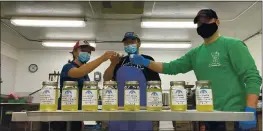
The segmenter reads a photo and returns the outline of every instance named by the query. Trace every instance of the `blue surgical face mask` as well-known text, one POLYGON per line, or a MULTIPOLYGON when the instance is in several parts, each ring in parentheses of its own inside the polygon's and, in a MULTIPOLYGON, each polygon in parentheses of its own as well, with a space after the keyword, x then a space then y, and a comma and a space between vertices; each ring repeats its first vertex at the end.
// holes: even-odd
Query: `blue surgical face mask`
POLYGON ((90 54, 87 52, 80 52, 78 58, 79 61, 84 64, 85 63, 89 61, 90 59, 90 54))
POLYGON ((137 48, 137 44, 130 44, 132 45, 125 46, 124 49, 126 53, 131 54, 136 54, 138 50, 137 48))

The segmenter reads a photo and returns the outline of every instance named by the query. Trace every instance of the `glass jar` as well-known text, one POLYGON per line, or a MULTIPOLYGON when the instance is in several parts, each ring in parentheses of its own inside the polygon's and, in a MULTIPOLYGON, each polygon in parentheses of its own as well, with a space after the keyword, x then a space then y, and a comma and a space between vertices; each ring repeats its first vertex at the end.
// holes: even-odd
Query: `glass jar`
POLYGON ((139 85, 138 81, 127 81, 125 82, 124 93, 124 110, 131 111, 135 111, 140 110, 140 92, 139 85))
POLYGON ((82 110, 87 111, 97 111, 98 109, 98 83, 95 81, 86 81, 83 83, 82 94, 82 110))
POLYGON ((61 104, 63 112, 64 111, 77 111, 78 109, 78 82, 74 81, 64 81, 63 85, 62 94, 62 100, 61 104))
POLYGON ((45 81, 42 83, 42 87, 43 86, 40 92, 40 111, 56 111, 58 107, 58 87, 57 89, 58 84, 57 82, 45 81))
POLYGON ((161 81, 148 81, 147 84, 147 107, 146 107, 148 111, 161 111, 162 109, 162 94, 161 81))
POLYGON ((199 111, 205 112, 209 112, 214 110, 213 107, 213 96, 212 91, 211 82, 206 80, 201 80, 203 81, 197 81, 196 84, 196 110, 199 111))
POLYGON ((117 82, 115 81, 105 81, 103 85, 102 96, 102 110, 112 111, 114 110, 118 110, 118 91, 117 82))
POLYGON ((171 107, 170 105, 172 111, 186 111, 187 109, 187 93, 185 87, 185 81, 171 81, 170 84, 170 103, 171 107))

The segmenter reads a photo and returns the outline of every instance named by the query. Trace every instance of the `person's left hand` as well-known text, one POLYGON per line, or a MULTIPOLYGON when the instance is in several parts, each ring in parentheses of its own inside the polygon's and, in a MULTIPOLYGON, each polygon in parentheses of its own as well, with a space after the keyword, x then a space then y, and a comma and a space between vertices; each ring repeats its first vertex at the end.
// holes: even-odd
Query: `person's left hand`
POLYGON ((143 57, 143 56, 136 54, 131 54, 129 57, 131 63, 139 65, 144 65, 142 66, 148 67, 150 63, 150 60, 143 57))
POLYGON ((246 107, 245 110, 245 112, 253 112, 254 114, 254 120, 250 121, 240 121, 239 124, 239 128, 244 130, 253 129, 251 128, 256 128, 257 122, 256 112, 256 108, 248 107, 246 107))

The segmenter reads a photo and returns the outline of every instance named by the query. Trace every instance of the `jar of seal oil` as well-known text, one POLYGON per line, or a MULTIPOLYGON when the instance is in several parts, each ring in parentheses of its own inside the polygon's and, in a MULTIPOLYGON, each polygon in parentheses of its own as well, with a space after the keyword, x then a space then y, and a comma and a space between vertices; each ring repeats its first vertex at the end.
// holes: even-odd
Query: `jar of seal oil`
POLYGON ((135 111, 140 110, 140 92, 139 85, 138 81, 127 81, 125 82, 124 93, 124 110, 129 111, 135 111))
POLYGON ((201 80, 203 81, 197 81, 196 84, 196 110, 199 111, 206 112, 210 112, 214 110, 213 103, 213 96, 212 91, 211 82, 206 80, 201 80))
POLYGON ((162 109, 162 94, 161 81, 148 81, 147 84, 147 107, 146 107, 148 111, 161 111, 162 109))
POLYGON ((171 81, 170 84, 171 88, 170 86, 170 102, 171 110, 174 111, 186 111, 187 109, 187 96, 185 86, 185 81, 171 81))
POLYGON ((41 84, 43 85, 41 92, 40 90, 40 111, 56 111, 58 107, 58 84, 57 82, 45 81, 41 84))
POLYGON ((83 85, 82 94, 82 110, 87 111, 97 111, 98 109, 98 83, 95 81, 85 81, 83 85))
POLYGON ((102 94, 102 110, 111 111, 118 110, 118 93, 117 82, 115 81, 105 81, 103 85, 102 94))
POLYGON ((75 81, 64 81, 63 85, 62 94, 62 103, 61 101, 62 106, 62 110, 65 111, 77 111, 78 109, 78 83, 75 81))

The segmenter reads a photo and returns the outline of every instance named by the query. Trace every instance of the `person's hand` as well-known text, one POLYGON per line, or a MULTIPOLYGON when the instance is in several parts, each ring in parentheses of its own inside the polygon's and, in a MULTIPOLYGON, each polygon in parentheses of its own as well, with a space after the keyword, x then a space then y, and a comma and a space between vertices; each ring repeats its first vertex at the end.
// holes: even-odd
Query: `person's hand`
POLYGON ((142 66, 148 67, 150 63, 150 60, 143 57, 143 56, 136 54, 131 54, 129 57, 131 63, 139 65, 144 65, 142 66))
POLYGON ((102 56, 103 61, 107 61, 107 60, 112 58, 112 57, 116 56, 116 52, 112 51, 106 51, 102 56))
POLYGON ((253 112, 254 114, 254 120, 248 121, 240 121, 239 124, 239 128, 243 130, 248 130, 249 129, 256 128, 257 123, 256 108, 248 107, 246 107, 245 110, 245 112, 253 112))
POLYGON ((118 53, 117 53, 110 58, 111 64, 111 65, 115 65, 118 64, 122 56, 118 53))

